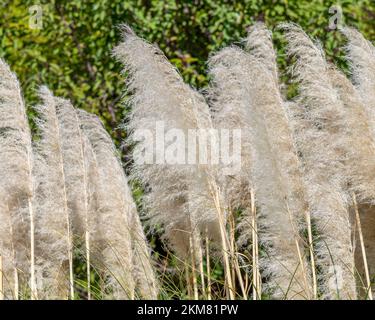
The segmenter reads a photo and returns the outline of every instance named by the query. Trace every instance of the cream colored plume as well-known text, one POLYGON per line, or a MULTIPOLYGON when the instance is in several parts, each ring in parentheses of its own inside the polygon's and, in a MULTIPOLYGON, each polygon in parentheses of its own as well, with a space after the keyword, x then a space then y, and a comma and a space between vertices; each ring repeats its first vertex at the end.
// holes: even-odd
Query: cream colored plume
POLYGON ((370 41, 365 39, 361 33, 353 28, 346 27, 341 30, 348 39, 348 42, 346 48, 347 54, 347 58, 349 61, 354 82, 358 90, 360 97, 369 117, 374 136, 375 136, 375 47, 370 41))
MULTIPOLYGON (((181 130, 186 138, 190 129, 208 129, 212 127, 209 111, 203 97, 183 82, 178 72, 168 61, 164 55, 159 49, 136 36, 128 27, 124 27, 124 41, 113 50, 117 58, 124 64, 128 77, 127 87, 132 96, 130 103, 132 107, 127 128, 130 133, 130 140, 136 143, 133 154, 135 161, 133 176, 141 181, 143 186, 147 186, 145 199, 150 226, 164 226, 164 240, 182 257, 186 257, 189 253, 189 237, 193 234, 199 238, 199 232, 208 228, 212 229, 211 235, 217 238, 219 233, 217 223, 217 213, 210 189, 215 183, 211 181, 214 174, 209 170, 207 165, 199 166, 196 157, 191 164, 187 164, 187 157, 180 163, 166 163, 164 157, 164 145, 156 145, 155 153, 152 149, 151 163, 137 163, 137 156, 150 147, 146 141, 137 136, 140 129, 148 131, 150 138, 153 144, 159 133, 164 134, 169 130, 181 130)), ((186 146, 174 144, 170 141, 165 144, 166 149, 175 147, 187 152, 186 146)))
POLYGON ((36 196, 37 210, 36 221, 37 241, 37 260, 38 269, 37 278, 41 299, 74 299, 73 254, 72 212, 69 205, 67 173, 69 164, 64 157, 64 150, 67 146, 64 140, 62 125, 59 121, 58 99, 54 97, 47 87, 41 87, 39 94, 42 103, 34 108, 38 114, 36 122, 40 137, 37 143, 37 156, 38 164, 35 169, 35 173, 38 184, 36 196))
POLYGON ((5 285, 5 297, 18 299, 21 290, 31 289, 32 299, 37 297, 35 278, 34 224, 35 212, 33 201, 34 193, 34 184, 32 174, 34 164, 31 135, 23 99, 19 82, 6 63, 0 58, 0 167, 2 186, 1 198, 2 206, 2 227, 3 231, 0 235, 0 254, 3 258, 5 285))
POLYGON ((92 146, 95 165, 99 174, 96 194, 98 222, 97 233, 93 235, 93 241, 100 244, 99 248, 104 259, 104 271, 107 277, 107 287, 108 297, 112 296, 117 299, 135 299, 135 290, 139 291, 139 295, 144 298, 155 299, 157 295, 157 282, 151 264, 151 260, 148 247, 141 227, 139 223, 136 208, 132 198, 125 174, 112 141, 97 117, 80 110, 79 115, 82 127, 92 146))
POLYGON ((331 299, 356 299, 356 289, 354 275, 354 265, 353 246, 351 242, 351 228, 346 196, 345 158, 348 152, 345 142, 345 110, 342 102, 331 82, 329 75, 329 69, 322 50, 313 43, 300 27, 292 24, 281 25, 288 43, 287 50, 288 56, 296 58, 296 62, 292 70, 294 78, 298 84, 299 94, 296 105, 289 109, 292 118, 291 122, 295 124, 295 132, 298 149, 301 154, 308 190, 308 198, 318 235, 316 248, 317 252, 317 264, 320 269, 320 278, 321 282, 320 291, 324 298, 331 299))
POLYGON ((253 187, 255 191, 256 202, 259 207, 259 241, 265 245, 266 254, 260 261, 263 277, 269 277, 269 292, 276 298, 282 298, 286 297, 296 299, 308 298, 311 290, 303 271, 305 262, 301 268, 301 259, 298 252, 300 246, 299 231, 299 221, 303 219, 305 207, 298 165, 277 85, 273 78, 273 74, 266 68, 253 56, 236 47, 230 47, 222 50, 210 60, 211 74, 213 76, 214 116, 216 124, 220 127, 241 128, 242 132, 242 170, 240 174, 227 181, 229 195, 235 195, 234 202, 244 206, 247 214, 240 226, 243 236, 250 240, 253 226, 249 214, 249 188, 253 187), (241 187, 245 182, 245 188, 241 187))

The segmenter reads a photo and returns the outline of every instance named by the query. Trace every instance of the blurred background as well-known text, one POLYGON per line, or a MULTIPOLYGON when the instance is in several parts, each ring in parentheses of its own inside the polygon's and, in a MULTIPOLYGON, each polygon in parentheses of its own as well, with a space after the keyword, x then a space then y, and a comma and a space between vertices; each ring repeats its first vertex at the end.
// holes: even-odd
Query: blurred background
MULTIPOLYGON (((345 0, 339 1, 317 0, 246 0, 242 1, 224 0, 192 0, 188 1, 168 0, 72 0, 68 1, 50 0, 46 1, 26 0, 0 0, 0 54, 17 74, 21 82, 28 106, 36 102, 35 89, 41 84, 47 85, 55 94, 71 99, 76 106, 98 114, 117 142, 125 134, 117 128, 121 121, 124 108, 121 99, 125 88, 123 79, 120 74, 121 66, 111 57, 111 50, 121 40, 117 26, 122 23, 127 23, 142 37, 159 46, 165 53, 169 59, 180 71, 185 81, 200 89, 207 85, 206 60, 213 52, 226 45, 239 42, 246 34, 246 28, 255 21, 265 21, 269 28, 274 29, 278 22, 292 21, 301 25, 307 33, 321 40, 328 57, 345 68, 342 61, 343 51, 339 48, 344 42, 338 31, 329 28, 330 20, 334 15, 335 5, 342 9, 342 23, 356 27, 370 40, 375 40, 375 0, 345 0)), ((283 53, 280 34, 276 31, 273 36, 279 53, 279 63, 281 71, 285 71, 286 62, 283 53)))

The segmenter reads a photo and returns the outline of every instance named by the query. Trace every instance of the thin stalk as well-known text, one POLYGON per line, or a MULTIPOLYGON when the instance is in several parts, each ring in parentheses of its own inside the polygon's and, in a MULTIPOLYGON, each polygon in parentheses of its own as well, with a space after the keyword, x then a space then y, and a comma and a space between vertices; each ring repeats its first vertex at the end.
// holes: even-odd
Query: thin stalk
POLYGON ((249 286, 249 278, 247 273, 245 273, 245 286, 246 294, 248 292, 249 286))
POLYGON ((87 274, 87 299, 90 300, 91 300, 91 270, 90 251, 90 235, 88 230, 86 228, 85 236, 85 240, 86 256, 87 274))
POLYGON ((244 282, 243 281, 239 265, 237 259, 234 259, 234 266, 237 276, 240 286, 243 298, 245 299, 243 300, 247 300, 248 298, 246 291, 244 282))
POLYGON ((228 294, 230 300, 234 300, 235 298, 233 290, 233 286, 232 279, 230 271, 230 265, 228 253, 228 240, 225 225, 224 219, 220 204, 220 198, 218 192, 218 187, 214 188, 210 185, 211 192, 213 196, 214 201, 218 216, 220 231, 222 246, 222 252, 224 260, 224 264, 225 276, 228 294))
MULTIPOLYGON (((70 239, 68 244, 69 246, 68 252, 69 266, 69 277, 70 295, 70 299, 73 300, 74 300, 74 283, 73 264, 73 252, 72 243, 70 239)), ((67 228, 68 237, 71 237, 71 229, 70 222, 67 228)))
POLYGON ((192 236, 190 236, 189 239, 190 246, 191 260, 192 277, 193 281, 194 299, 197 300, 199 300, 198 290, 196 273, 196 269, 195 264, 196 266, 195 255, 195 245, 194 247, 192 236))
MULTIPOLYGON (((293 218, 291 213, 289 209, 288 203, 286 203, 286 205, 290 221, 293 231, 297 253, 299 259, 299 263, 301 266, 302 275, 304 280, 304 284, 306 292, 307 298, 310 299, 310 288, 308 284, 307 274, 304 262, 301 254, 300 245, 299 238, 298 240, 299 235, 293 223, 293 218)), ((296 272, 298 270, 298 266, 297 265, 297 269, 296 272)))
MULTIPOLYGON (((62 152, 60 145, 59 147, 60 167, 60 171, 63 182, 64 207, 64 209, 66 216, 67 229, 68 245, 68 249, 69 271, 69 277, 70 295, 70 299, 74 301, 74 284, 73 261, 73 244, 71 228, 70 217, 69 210, 67 204, 67 196, 66 185, 65 180, 66 182, 63 163, 62 152)), ((60 137, 60 132, 59 125, 60 124, 56 123, 57 133, 58 137, 60 137)))
POLYGON ((260 273, 259 264, 259 254, 258 235, 258 230, 257 226, 256 213, 255 216, 255 224, 256 242, 256 257, 257 275, 257 288, 259 299, 261 299, 262 285, 262 281, 260 273))
POLYGON ((312 297, 315 301, 317 298, 317 284, 316 269, 314 253, 313 242, 312 229, 310 212, 306 209, 305 215, 305 219, 307 227, 308 237, 308 242, 310 257, 311 268, 312 276, 313 290, 312 295, 314 296, 312 297))
POLYGON ((252 272, 253 278, 253 300, 258 300, 260 289, 260 285, 258 267, 258 241, 257 236, 256 217, 256 213, 255 200, 254 191, 252 188, 250 192, 251 194, 251 204, 252 226, 252 254, 253 274, 252 272))
POLYGON ((201 246, 198 246, 199 265, 200 272, 201 284, 203 297, 205 297, 207 296, 206 292, 205 279, 203 263, 203 254, 201 246))
POLYGON ((35 300, 38 299, 37 294, 36 284, 35 271, 35 231, 34 216, 31 198, 29 196, 28 203, 29 208, 30 224, 30 276, 31 296, 31 300, 35 300))
POLYGON ((210 261, 209 244, 208 231, 206 227, 206 248, 206 259, 207 277, 207 299, 210 300, 211 300, 211 276, 210 271, 211 273, 210 265, 210 261))
MULTIPOLYGON (((87 172, 85 164, 85 160, 84 143, 81 129, 78 124, 78 130, 80 141, 81 141, 80 146, 80 150, 82 162, 83 179, 84 193, 84 199, 85 221, 85 247, 87 271, 87 296, 88 300, 91 300, 91 275, 90 252, 90 235, 89 228, 88 207, 88 203, 87 180, 87 172)), ((76 123, 79 124, 80 122, 77 111, 75 113, 76 123)))
POLYGON ((63 165, 63 161, 61 155, 61 150, 60 152, 60 161, 61 165, 60 168, 63 181, 64 206, 64 210, 66 215, 67 231, 68 245, 68 249, 69 271, 69 275, 70 299, 74 301, 74 284, 73 263, 73 245, 71 227, 69 211, 67 205, 67 195, 65 181, 65 175, 63 165))
POLYGON ((4 295, 3 278, 3 259, 1 255, 0 256, 0 300, 4 300, 4 295))
POLYGON ((234 227, 233 216, 231 210, 228 211, 231 213, 228 218, 229 226, 229 247, 230 251, 229 254, 231 258, 231 266, 232 264, 231 271, 233 287, 233 291, 235 292, 237 291, 236 286, 236 270, 234 266, 235 264, 235 257, 234 240, 235 236, 234 235, 234 227))
POLYGON ((233 281, 235 281, 235 277, 237 274, 237 276, 240 286, 243 298, 246 300, 248 298, 240 269, 238 262, 236 246, 235 241, 235 224, 233 215, 230 215, 230 220, 229 218, 231 233, 230 231, 231 237, 231 251, 233 270, 233 281))
POLYGON ((303 261, 299 243, 297 239, 295 239, 295 242, 297 251, 297 255, 298 255, 302 270, 304 277, 305 287, 307 291, 307 298, 310 299, 310 290, 308 285, 307 276, 306 270, 303 261))
MULTIPOLYGON (((30 282, 31 296, 31 300, 37 299, 37 290, 35 272, 35 227, 33 205, 33 171, 32 161, 33 153, 31 147, 31 136, 30 129, 28 129, 28 133, 30 139, 27 146, 27 162, 29 178, 29 182, 31 194, 31 196, 28 196, 28 206, 30 222, 30 282)), ((28 127, 28 122, 25 110, 21 110, 23 116, 23 120, 27 129, 28 127)), ((23 101, 23 96, 22 98, 21 90, 18 90, 18 101, 23 101)))
POLYGON ((189 264, 187 260, 185 263, 185 272, 186 280, 187 292, 189 299, 192 297, 191 282, 189 272, 189 264))
POLYGON ((367 286, 366 290, 368 299, 373 300, 371 288, 371 284, 368 267, 367 259, 364 242, 359 212, 355 194, 353 193, 352 195, 355 212, 356 220, 357 224, 360 243, 363 260, 365 271, 366 282, 367 286))
MULTIPOLYGON (((11 245, 12 255, 14 270, 14 299, 17 300, 19 299, 19 280, 17 268, 16 263, 16 253, 13 242, 12 240, 11 245)), ((9 219, 9 224, 10 234, 13 238, 13 228, 12 224, 11 219, 9 219)), ((9 211, 9 206, 8 209, 9 211)))
POLYGON ((16 268, 14 268, 14 296, 15 300, 19 300, 19 279, 18 272, 16 268))

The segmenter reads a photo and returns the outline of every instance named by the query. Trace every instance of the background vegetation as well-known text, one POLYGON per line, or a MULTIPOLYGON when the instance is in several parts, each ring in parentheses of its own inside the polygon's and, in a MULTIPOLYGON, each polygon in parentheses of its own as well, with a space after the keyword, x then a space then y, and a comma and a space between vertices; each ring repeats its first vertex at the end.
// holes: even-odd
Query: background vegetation
MULTIPOLYGON (((70 98, 76 106, 98 114, 117 141, 123 133, 116 129, 121 120, 123 111, 120 101, 124 87, 120 72, 121 67, 111 56, 111 50, 121 38, 116 26, 123 22, 132 26, 139 36, 158 44, 172 63, 176 65, 187 82, 199 88, 207 85, 206 60, 211 53, 224 46, 238 41, 246 35, 246 27, 256 20, 263 20, 270 28, 274 28, 278 22, 293 21, 301 25, 304 30, 322 41, 328 57, 341 64, 342 53, 337 51, 342 38, 338 33, 329 29, 330 7, 337 4, 341 6, 346 24, 355 26, 369 39, 375 39, 375 2, 371 0, 344 0, 340 1, 320 0, 313 1, 299 0, 249 0, 239 1, 217 0, 192 0, 188 1, 168 0, 105 0, 101 1, 89 0, 52 1, 22 0, 1 0, 0 23, 0 56, 4 57, 21 81, 28 105, 35 101, 35 89, 42 84, 47 84, 56 95, 70 98), (43 9, 43 24, 41 30, 29 28, 30 6, 40 4, 43 9)), ((275 36, 277 50, 281 50, 278 31, 275 36)), ((285 66, 283 55, 280 55, 280 67, 285 66)))

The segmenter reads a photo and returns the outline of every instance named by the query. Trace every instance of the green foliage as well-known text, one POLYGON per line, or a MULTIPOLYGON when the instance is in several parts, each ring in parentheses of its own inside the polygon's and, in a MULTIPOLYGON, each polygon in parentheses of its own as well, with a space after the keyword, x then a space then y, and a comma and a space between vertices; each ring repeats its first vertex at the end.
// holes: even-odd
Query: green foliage
MULTIPOLYGON (((111 56, 111 50, 121 38, 116 27, 121 23, 126 23, 133 27, 138 34, 151 42, 157 43, 171 61, 180 71, 185 80, 200 89, 207 84, 206 61, 210 54, 221 47, 238 41, 246 35, 246 27, 256 20, 264 20, 272 30, 281 21, 293 21, 301 25, 306 31, 322 40, 328 56, 342 65, 342 53, 337 45, 343 42, 338 32, 329 30, 330 6, 336 3, 342 7, 346 24, 355 26, 369 38, 374 40, 375 2, 371 0, 344 0, 335 2, 326 0, 309 1, 303 0, 248 0, 240 1, 218 0, 194 0, 188 1, 166 0, 110 0, 97 1, 93 0, 49 1, 25 0, 1 0, 3 8, 0 13, 0 56, 4 57, 21 80, 27 103, 31 104, 36 102, 35 88, 42 83, 48 85, 54 93, 71 99, 76 106, 100 115, 117 141, 125 134, 117 129, 124 111, 120 102, 124 86, 120 71, 121 67, 111 56), (30 6, 40 4, 43 9, 43 24, 41 30, 29 28, 30 6)), ((281 54, 279 63, 282 69, 286 66, 281 44, 280 35, 277 31, 274 36, 276 45, 281 54)))

